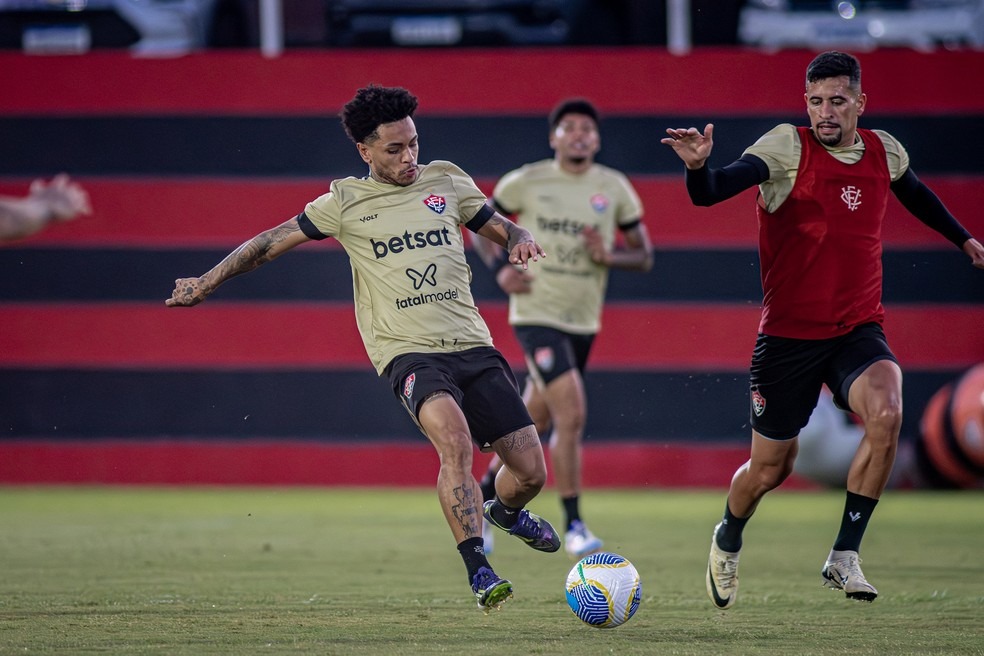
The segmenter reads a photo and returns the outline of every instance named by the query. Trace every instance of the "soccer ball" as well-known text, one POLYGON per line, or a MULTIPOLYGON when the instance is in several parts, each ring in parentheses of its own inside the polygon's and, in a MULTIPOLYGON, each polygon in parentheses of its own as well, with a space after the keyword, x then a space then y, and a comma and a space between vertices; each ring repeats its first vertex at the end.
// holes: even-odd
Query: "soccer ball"
POLYGON ((568 604, 574 614, 585 623, 596 628, 612 628, 622 625, 636 613, 641 599, 642 589, 639 574, 631 562, 616 553, 600 552, 584 557, 571 569, 566 581, 566 596, 568 604))

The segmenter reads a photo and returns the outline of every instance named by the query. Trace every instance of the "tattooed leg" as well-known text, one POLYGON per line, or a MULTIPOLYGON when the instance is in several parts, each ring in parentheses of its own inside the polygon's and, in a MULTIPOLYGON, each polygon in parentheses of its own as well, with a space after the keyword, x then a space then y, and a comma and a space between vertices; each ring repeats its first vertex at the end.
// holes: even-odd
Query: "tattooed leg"
POLYGON ((530 425, 506 435, 493 443, 494 450, 502 461, 504 466, 498 472, 495 483, 496 494, 507 506, 518 508, 523 507, 536 496, 545 484, 547 475, 544 455, 540 441, 534 426, 530 425))
POLYGON ((440 467, 437 484, 438 496, 447 521, 457 542, 481 535, 480 488, 472 473, 473 444, 465 417, 451 395, 445 392, 438 392, 429 396, 421 406, 418 415, 420 426, 435 447, 440 457, 440 467))

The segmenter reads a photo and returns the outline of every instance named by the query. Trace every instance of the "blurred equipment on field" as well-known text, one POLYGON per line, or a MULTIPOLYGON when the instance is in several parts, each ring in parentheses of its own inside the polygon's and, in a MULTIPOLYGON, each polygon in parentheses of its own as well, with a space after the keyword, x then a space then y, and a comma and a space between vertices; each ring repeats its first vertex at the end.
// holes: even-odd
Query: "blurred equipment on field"
POLYGON ((128 48, 137 55, 177 55, 204 47, 216 0, 0 0, 0 48, 21 48, 26 52, 40 54, 81 54, 93 48, 128 48))
POLYGON ((956 380, 943 386, 928 402, 922 418, 919 442, 916 449, 916 462, 923 484, 928 487, 973 489, 984 488, 984 362, 971 368, 956 380))
POLYGON ((741 11, 738 30, 740 42, 769 49, 802 48, 825 49, 829 48, 870 49, 878 47, 909 47, 927 51, 939 47, 984 47, 984 0, 750 0, 741 11))

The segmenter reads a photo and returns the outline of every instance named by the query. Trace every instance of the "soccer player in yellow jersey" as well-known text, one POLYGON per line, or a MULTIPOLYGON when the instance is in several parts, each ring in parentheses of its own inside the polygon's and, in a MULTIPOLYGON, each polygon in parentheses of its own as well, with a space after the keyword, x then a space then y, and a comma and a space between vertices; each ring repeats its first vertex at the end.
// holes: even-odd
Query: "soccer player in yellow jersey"
MULTIPOLYGON (((554 477, 566 518, 564 548, 574 559, 599 550, 603 543, 585 525, 580 512, 582 441, 588 409, 583 376, 593 341, 601 326, 601 313, 610 267, 648 272, 652 265, 652 251, 644 223, 642 203, 625 175, 594 161, 601 145, 598 112, 590 101, 575 98, 561 101, 549 115, 549 142, 555 157, 528 164, 506 174, 493 189, 493 205, 500 213, 515 216, 516 223, 531 230, 551 254, 551 260, 537 267, 535 275, 513 265, 504 251, 481 239, 475 239, 476 250, 495 271, 499 285, 509 296, 509 320, 525 354, 529 374, 523 394, 540 436, 550 433, 550 454, 554 477), (616 231, 621 233, 624 246, 616 248, 616 231)), ((493 497, 495 475, 500 463, 495 457, 482 483, 484 497, 493 497)), ((492 545, 486 532, 486 549, 492 545)))
POLYGON ((398 399, 440 454, 437 493, 481 610, 497 609, 513 592, 512 583, 495 574, 483 549, 481 491, 472 473, 473 442, 484 451, 492 451, 505 463, 496 482, 497 503, 484 514, 538 551, 555 552, 561 540, 548 522, 524 509, 546 482, 546 468, 542 446, 509 366, 492 344, 491 336, 473 301, 461 230, 462 225, 507 249, 509 261, 522 268, 546 255, 528 232, 494 211, 470 177, 449 161, 418 164, 418 137, 413 118, 418 100, 405 89, 371 85, 359 90, 341 112, 342 124, 369 169, 368 175, 332 181, 329 192, 307 204, 300 214, 248 240, 202 276, 178 279, 167 306, 192 306, 202 302, 226 280, 252 270, 309 240, 333 237, 345 247, 352 269, 357 324, 368 354, 378 373, 387 376, 398 399))

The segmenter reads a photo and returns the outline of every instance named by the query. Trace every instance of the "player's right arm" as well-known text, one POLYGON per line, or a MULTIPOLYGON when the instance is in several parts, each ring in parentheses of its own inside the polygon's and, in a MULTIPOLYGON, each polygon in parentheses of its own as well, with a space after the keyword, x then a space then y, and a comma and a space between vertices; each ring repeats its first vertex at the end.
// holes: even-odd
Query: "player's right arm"
POLYGON ((229 279, 253 270, 274 259, 291 249, 311 239, 301 229, 296 216, 278 226, 261 233, 239 246, 208 272, 196 278, 180 278, 175 281, 175 287, 170 298, 165 301, 166 306, 193 306, 202 302, 223 283, 229 279))

